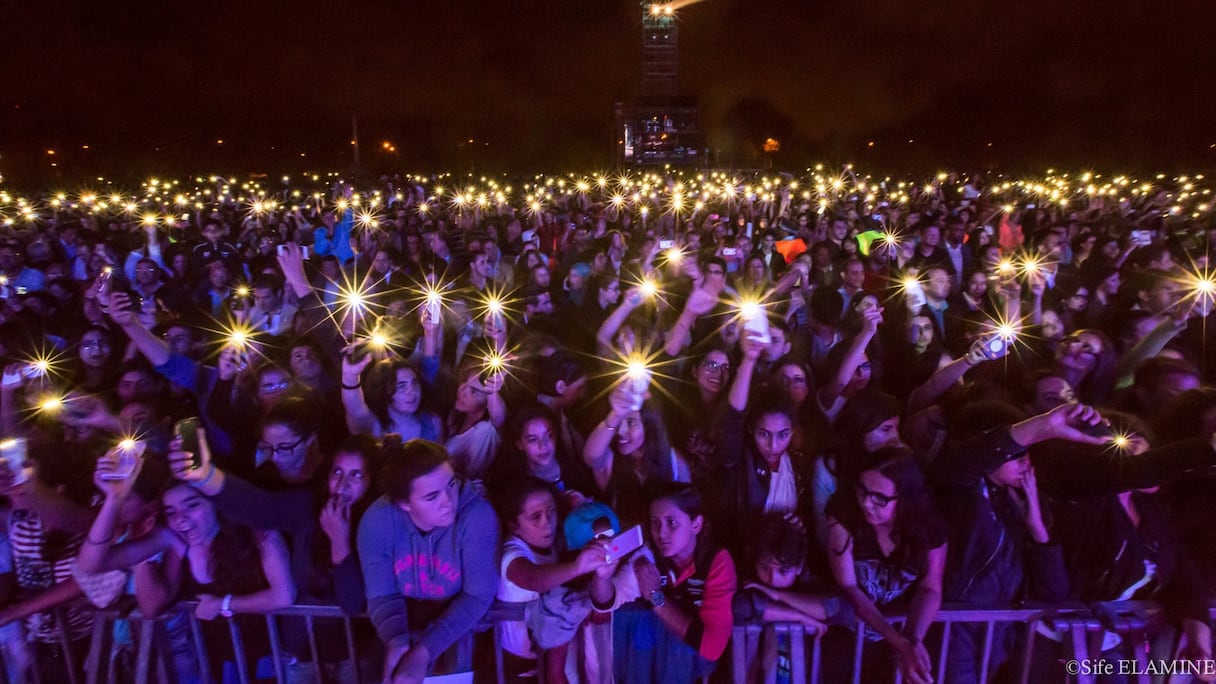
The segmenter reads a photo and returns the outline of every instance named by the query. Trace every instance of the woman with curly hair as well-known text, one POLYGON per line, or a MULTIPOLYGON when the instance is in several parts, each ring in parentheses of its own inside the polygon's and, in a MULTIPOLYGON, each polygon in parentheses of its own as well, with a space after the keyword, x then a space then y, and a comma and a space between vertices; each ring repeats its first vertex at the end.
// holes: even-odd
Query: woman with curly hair
POLYGON ((435 441, 442 441, 442 424, 438 416, 421 408, 425 398, 422 373, 404 360, 385 360, 373 366, 370 372, 364 373, 373 359, 370 354, 357 361, 344 354, 342 361, 342 401, 344 406, 347 426, 352 434, 369 434, 378 438, 390 433, 397 433, 405 440, 420 438, 435 441))

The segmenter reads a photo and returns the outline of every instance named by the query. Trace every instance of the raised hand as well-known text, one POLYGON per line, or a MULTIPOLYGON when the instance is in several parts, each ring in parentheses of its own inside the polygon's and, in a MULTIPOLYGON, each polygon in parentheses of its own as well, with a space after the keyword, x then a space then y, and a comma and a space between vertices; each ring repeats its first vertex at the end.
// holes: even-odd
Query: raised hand
POLYGON ((205 429, 200 427, 198 433, 199 454, 186 451, 182 451, 182 440, 178 437, 170 441, 168 459, 171 471, 174 477, 180 481, 192 484, 207 481, 212 475, 213 466, 205 429))

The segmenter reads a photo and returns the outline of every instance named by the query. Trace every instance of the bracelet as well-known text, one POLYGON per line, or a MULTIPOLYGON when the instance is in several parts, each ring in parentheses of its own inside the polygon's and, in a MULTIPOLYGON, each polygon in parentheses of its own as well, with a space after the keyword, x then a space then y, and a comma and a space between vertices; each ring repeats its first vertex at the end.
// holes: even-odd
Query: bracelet
POLYGON ((206 478, 200 481, 188 483, 192 487, 201 489, 206 486, 214 477, 217 470, 216 466, 212 463, 210 464, 211 468, 206 478))
POLYGON ((341 383, 341 388, 344 390, 355 390, 361 388, 361 380, 352 385, 348 385, 344 383, 341 383))

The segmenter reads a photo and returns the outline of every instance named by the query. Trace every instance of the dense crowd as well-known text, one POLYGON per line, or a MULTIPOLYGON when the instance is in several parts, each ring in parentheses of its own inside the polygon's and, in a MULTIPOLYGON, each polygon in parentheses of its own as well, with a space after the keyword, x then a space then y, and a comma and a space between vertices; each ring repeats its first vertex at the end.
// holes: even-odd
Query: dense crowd
MULTIPOLYGON (((490 183, 482 193, 419 177, 386 177, 357 186, 328 177, 307 190, 240 191, 223 179, 176 201, 168 183, 108 207, 103 196, 15 205, 0 242, 0 408, 4 543, 0 549, 0 649, 10 681, 63 681, 65 643, 81 663, 95 607, 133 601, 145 615, 165 615, 162 644, 177 681, 200 681, 190 640, 204 638, 216 680, 236 676, 226 619, 242 624, 249 667, 272 674, 263 615, 299 603, 335 604, 357 616, 358 663, 348 660, 341 623, 316 622, 324 678, 413 682, 450 668, 454 645, 475 631, 495 600, 527 607, 500 631, 510 681, 689 682, 714 673, 736 624, 796 622, 822 632, 826 681, 843 681, 851 667, 855 629, 864 629, 863 682, 900 673, 908 682, 933 682, 941 630, 932 627, 942 602, 988 605, 1153 599, 1165 608, 1148 633, 1155 646, 1180 633, 1184 659, 1212 659, 1208 609, 1216 576, 1212 466, 1216 461, 1216 360, 1205 334, 1216 288, 1209 269, 1216 232, 1203 209, 1179 211, 1187 192, 1060 192, 983 176, 941 176, 925 184, 756 177, 742 192, 720 192, 723 181, 666 176, 534 183, 527 194, 490 183), (194 635, 177 602, 195 599, 204 630, 194 635)), ((1026 629, 996 625, 988 649, 982 624, 951 629, 945 680, 976 682, 983 661, 1008 677, 1026 629)), ((1064 633, 1039 627, 1030 681, 1063 680, 1064 633)), ((312 662, 302 621, 281 620, 289 681, 311 681, 312 662)), ((757 681, 786 681, 791 657, 770 630, 750 672, 757 681)), ((1114 658, 1145 645, 1107 632, 1098 650, 1114 658)))

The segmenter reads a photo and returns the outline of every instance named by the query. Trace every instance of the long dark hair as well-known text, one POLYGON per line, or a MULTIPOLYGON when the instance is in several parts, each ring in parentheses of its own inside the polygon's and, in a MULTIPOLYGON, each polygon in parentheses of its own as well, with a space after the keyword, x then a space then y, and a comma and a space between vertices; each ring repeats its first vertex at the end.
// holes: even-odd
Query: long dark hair
POLYGON ((216 595, 232 594, 237 595, 248 594, 268 588, 269 584, 262 570, 260 540, 267 532, 258 531, 219 517, 219 532, 211 541, 208 565, 216 595))
POLYGON ((902 407, 899 401, 893 396, 877 390, 867 388, 858 392, 845 403, 838 415, 835 426, 838 443, 826 461, 829 471, 836 475, 839 482, 851 484, 860 472, 859 465, 867 459, 863 442, 865 434, 875 429, 885 421, 901 415, 902 407))
POLYGON ((396 376, 401 369, 412 371, 420 384, 421 392, 418 414, 423 414, 426 397, 425 385, 423 383, 423 376, 419 369, 409 362, 399 359, 389 360, 387 359, 373 366, 371 371, 366 375, 366 385, 365 398, 368 408, 385 430, 393 425, 389 415, 389 406, 396 391, 396 376))
MULTIPOLYGON (((647 482, 654 478, 664 482, 672 481, 671 462, 671 445, 665 424, 660 413, 648 404, 640 408, 639 415, 645 434, 642 450, 643 454, 641 461, 647 476, 647 482)), ((614 459, 614 463, 625 460, 618 454, 614 459)))
MULTIPOLYGON (((370 479, 368 492, 351 506, 350 525, 352 537, 356 535, 362 517, 368 508, 380 495, 379 476, 382 467, 380 442, 369 435, 352 435, 345 440, 333 454, 325 459, 324 465, 319 471, 324 477, 317 478, 318 495, 315 499, 323 505, 328 504, 328 474, 338 453, 357 453, 364 462, 364 474, 370 479)), ((320 531, 313 535, 310 551, 310 575, 307 581, 313 595, 324 596, 330 593, 330 580, 331 542, 327 535, 320 531)), ((351 549, 356 546, 351 538, 351 549)))
MULTIPOLYGON (((717 551, 717 546, 711 541, 706 509, 701 493, 695 486, 686 483, 665 482, 647 485, 645 492, 645 499, 647 503, 647 509, 656 502, 662 500, 670 501, 691 519, 702 517, 702 530, 698 533, 693 554, 693 561, 699 568, 711 561, 713 552, 717 551)), ((656 561, 660 565, 670 562, 656 553, 656 561)))
POLYGON ((1096 329, 1080 329, 1071 334, 1076 335, 1083 333, 1095 335, 1101 342, 1102 348, 1100 353, 1096 355, 1094 364, 1074 389, 1077 397, 1082 402, 1095 405, 1104 404, 1113 390, 1117 376, 1117 358, 1112 339, 1105 333, 1096 329))
POLYGON ((561 450, 561 444, 557 432, 559 428, 558 416, 549 408, 541 404, 533 403, 524 406, 517 410, 507 424, 506 429, 497 460, 503 460, 503 466, 509 465, 512 472, 528 472, 527 455, 517 445, 526 426, 534 420, 545 420, 554 433, 553 437, 555 445, 555 459, 560 460, 561 450))
MULTIPOLYGON (((875 471, 893 482, 898 500, 892 537, 896 547, 891 557, 894 562, 923 572, 926 568, 928 552, 947 542, 947 526, 932 498, 925 476, 910 450, 905 447, 884 447, 866 457, 857 472, 875 471)), ((850 487, 838 488, 827 504, 826 512, 843 526, 851 540, 861 534, 873 534, 866 522, 856 493, 850 487)), ((833 554, 842 555, 848 547, 847 543, 842 549, 828 549, 833 554)))

